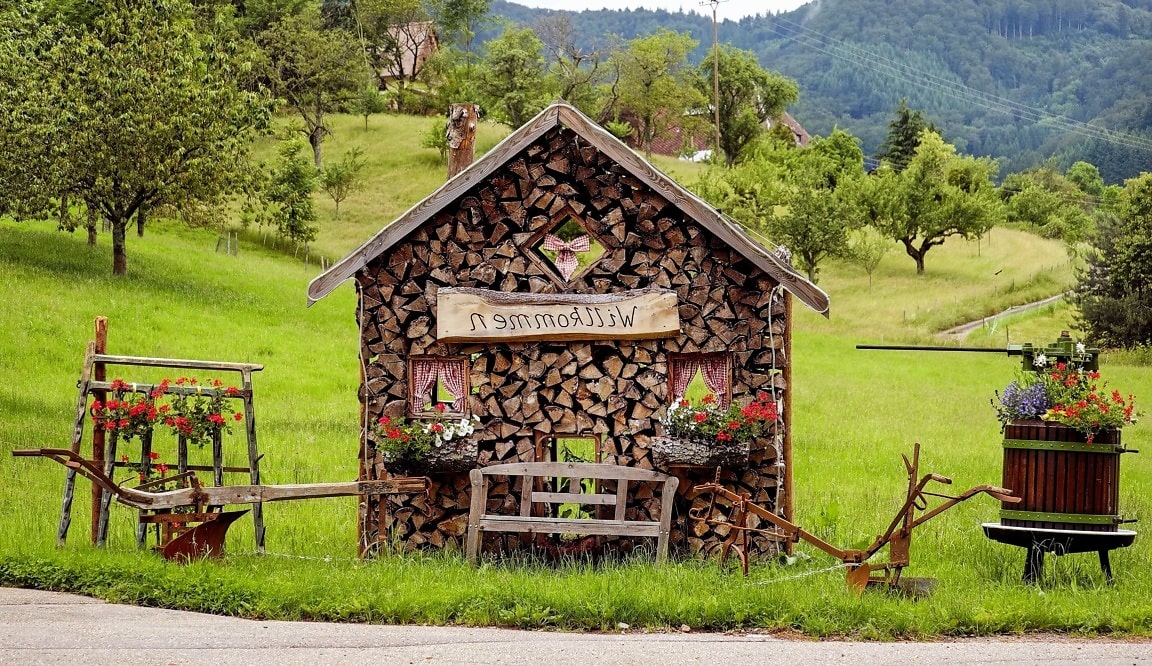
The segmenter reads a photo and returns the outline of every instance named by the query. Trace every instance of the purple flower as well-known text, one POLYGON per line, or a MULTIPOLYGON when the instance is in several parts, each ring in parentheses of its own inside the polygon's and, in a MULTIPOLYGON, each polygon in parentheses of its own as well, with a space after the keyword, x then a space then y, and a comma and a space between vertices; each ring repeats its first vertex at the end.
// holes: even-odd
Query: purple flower
POLYGON ((1014 380, 1006 388, 1000 399, 998 410, 1002 421, 1009 421, 1040 418, 1049 410, 1050 405, 1043 383, 1035 383, 1023 386, 1014 380))

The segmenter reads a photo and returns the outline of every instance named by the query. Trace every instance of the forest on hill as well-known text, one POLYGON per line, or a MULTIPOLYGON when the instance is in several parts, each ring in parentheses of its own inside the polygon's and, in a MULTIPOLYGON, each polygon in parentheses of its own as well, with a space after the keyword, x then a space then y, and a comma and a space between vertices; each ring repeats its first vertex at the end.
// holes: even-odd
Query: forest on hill
MULTIPOLYGON (((1152 0, 817 0, 790 12, 720 23, 719 42, 755 52, 761 64, 798 81, 801 99, 790 111, 810 133, 827 136, 837 125, 862 139, 865 154, 874 154, 886 135, 888 122, 901 99, 925 114, 957 148, 968 154, 998 158, 1002 174, 1027 169, 1053 156, 1064 167, 1081 160, 1097 165, 1106 181, 1115 184, 1152 167, 1152 47, 1152 0)), ((590 10, 572 14, 581 39, 589 49, 605 43, 611 34, 627 39, 663 28, 691 34, 699 43, 692 57, 702 60, 711 44, 711 19, 698 14, 640 10, 590 10)), ((528 25, 553 12, 494 0, 491 11, 508 22, 528 25)))

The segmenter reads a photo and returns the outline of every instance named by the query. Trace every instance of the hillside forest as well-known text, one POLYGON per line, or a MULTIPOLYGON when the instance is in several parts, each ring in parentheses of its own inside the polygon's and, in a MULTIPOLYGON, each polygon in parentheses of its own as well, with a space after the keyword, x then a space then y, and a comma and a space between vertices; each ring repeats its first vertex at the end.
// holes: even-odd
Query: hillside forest
MULTIPOLYGON (((901 98, 924 112, 962 152, 998 159, 1003 173, 1026 170, 1054 156, 1063 168, 1082 160, 1096 165, 1107 182, 1116 184, 1147 169, 1152 160, 1152 77, 1146 65, 1152 58, 1152 2, 1139 0, 817 0, 790 12, 719 22, 719 42, 753 52, 760 63, 798 82, 801 96, 790 112, 813 134, 827 135, 838 126, 861 138, 865 154, 872 155, 885 139, 887 118, 901 98)), ((689 59, 701 62, 711 46, 711 19, 700 14, 636 9, 572 12, 579 42, 587 48, 604 43, 610 34, 626 39, 662 28, 690 34, 699 43, 689 59)), ((557 13, 495 0, 492 13, 525 26, 557 13)))

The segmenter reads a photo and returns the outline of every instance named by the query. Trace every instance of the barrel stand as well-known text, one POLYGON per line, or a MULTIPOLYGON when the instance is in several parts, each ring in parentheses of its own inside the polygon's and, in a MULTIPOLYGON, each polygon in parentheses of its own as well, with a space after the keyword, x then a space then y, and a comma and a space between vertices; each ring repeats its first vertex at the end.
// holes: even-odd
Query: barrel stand
POLYGON ((1107 532, 1006 526, 999 523, 984 523, 982 527, 986 536, 995 541, 1028 549, 1024 568, 1023 579, 1025 583, 1036 583, 1042 574, 1045 554, 1050 552, 1059 555, 1097 551, 1101 567, 1109 585, 1113 582, 1109 554, 1111 550, 1132 545, 1137 532, 1129 530, 1119 530, 1107 532))

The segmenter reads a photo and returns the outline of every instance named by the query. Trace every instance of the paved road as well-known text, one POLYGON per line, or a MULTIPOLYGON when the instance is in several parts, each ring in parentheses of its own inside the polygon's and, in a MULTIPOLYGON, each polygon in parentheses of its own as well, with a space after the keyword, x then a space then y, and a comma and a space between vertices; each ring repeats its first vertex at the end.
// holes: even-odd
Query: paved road
POLYGON ((1039 308, 1064 298, 1066 294, 1058 294, 1035 302, 1013 306, 997 314, 951 328, 937 334, 938 337, 959 340, 963 340, 968 334, 977 329, 1001 318, 1039 308))
POLYGON ((262 621, 111 604, 89 598, 60 593, 0 588, 0 664, 69 664, 98 665, 169 664, 318 665, 329 664, 633 664, 651 666, 670 664, 864 664, 935 666, 942 664, 1082 664, 1109 665, 1152 663, 1152 642, 1076 640, 1048 636, 1023 639, 978 639, 929 643, 878 643, 787 640, 771 636, 688 633, 656 634, 587 634, 484 629, 262 621))

